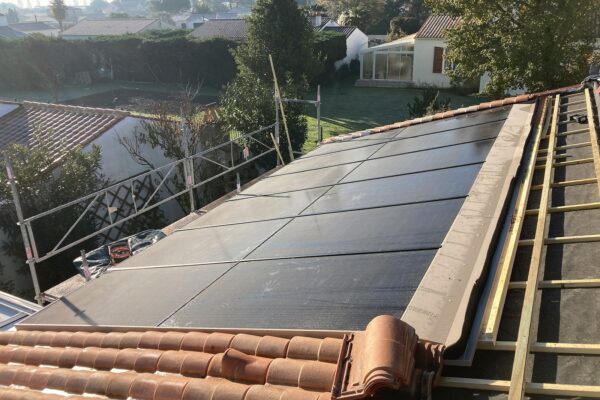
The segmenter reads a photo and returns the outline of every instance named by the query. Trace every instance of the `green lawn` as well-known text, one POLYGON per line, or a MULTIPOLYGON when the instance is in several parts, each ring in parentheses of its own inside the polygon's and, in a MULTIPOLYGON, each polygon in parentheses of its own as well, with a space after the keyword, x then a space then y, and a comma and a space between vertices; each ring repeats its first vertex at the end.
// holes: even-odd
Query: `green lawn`
MULTIPOLYGON (((324 138, 370 128, 409 119, 408 103, 412 102, 414 97, 423 93, 424 89, 406 88, 360 88, 354 86, 354 81, 350 81, 331 86, 321 88, 321 120, 324 138)), ((451 98, 450 108, 456 108, 481 103, 485 98, 458 94, 451 90, 440 90, 440 99, 451 98)), ((307 119, 309 128, 308 137, 304 147, 304 152, 309 151, 315 147, 317 142, 316 127, 316 107, 307 106, 307 119)), ((307 98, 316 99, 316 88, 307 98)))

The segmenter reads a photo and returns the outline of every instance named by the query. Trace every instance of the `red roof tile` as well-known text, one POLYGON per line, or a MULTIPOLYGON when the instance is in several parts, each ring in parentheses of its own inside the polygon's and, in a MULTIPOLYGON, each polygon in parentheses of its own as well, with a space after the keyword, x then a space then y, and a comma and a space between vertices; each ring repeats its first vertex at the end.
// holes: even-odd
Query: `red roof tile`
POLYGON ((16 331, 0 333, 0 399, 55 399, 63 396, 48 394, 48 390, 74 397, 96 395, 117 399, 133 398, 143 400, 215 399, 234 400, 272 399, 311 400, 338 399, 358 399, 370 397, 382 389, 394 389, 412 392, 421 386, 420 376, 435 376, 440 370, 441 346, 418 342, 414 329, 390 315, 374 318, 365 331, 350 333, 340 337, 293 336, 289 337, 190 331, 167 332, 163 331, 127 332, 16 331))
POLYGON ((423 39, 441 39, 445 37, 446 30, 454 28, 460 23, 461 19, 462 18, 458 18, 446 15, 431 15, 425 22, 417 33, 415 37, 423 39))
POLYGON ((47 142, 57 159, 60 155, 62 150, 70 149, 88 144, 128 115, 128 113, 112 110, 29 102, 24 102, 15 109, 0 118, 0 149, 12 143, 24 144, 33 147, 38 145, 35 133, 39 132, 47 142))

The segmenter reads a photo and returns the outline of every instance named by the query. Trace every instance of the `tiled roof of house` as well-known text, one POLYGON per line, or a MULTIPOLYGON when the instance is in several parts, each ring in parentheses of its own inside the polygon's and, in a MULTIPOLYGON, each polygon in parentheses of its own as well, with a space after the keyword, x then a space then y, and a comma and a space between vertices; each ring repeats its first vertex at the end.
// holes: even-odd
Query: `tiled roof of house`
POLYGON ((44 22, 22 22, 20 23, 10 24, 9 26, 14 29, 23 32, 34 31, 51 30, 55 30, 57 29, 44 22))
POLYGON ((444 15, 431 15, 425 22, 416 35, 416 38, 435 39, 445 38, 445 32, 447 29, 451 29, 455 27, 459 24, 461 19, 455 17, 444 15))
POLYGON ((243 19, 220 19, 216 20, 210 20, 205 22, 189 34, 193 37, 206 39, 211 38, 241 39, 245 38, 247 30, 247 22, 243 19))
POLYGON ((326 24, 331 21, 331 17, 321 16, 321 23, 318 25, 316 25, 317 19, 316 15, 312 17, 313 28, 315 32, 321 31, 326 24))
POLYGON ((346 26, 338 26, 336 27, 330 26, 323 28, 323 31, 327 31, 336 32, 343 34, 348 38, 357 28, 358 27, 346 26))
POLYGON ((27 35, 9 26, 0 26, 0 39, 10 39, 21 38, 27 36, 27 35))
POLYGON ((261 334, 232 333, 182 330, 176 331, 112 330, 80 331, 22 330, 0 334, 0 398, 41 399, 65 398, 56 395, 70 395, 69 399, 97 396, 114 399, 163 400, 191 399, 256 400, 282 399, 291 400, 360 399, 370 397, 381 389, 420 390, 421 382, 427 387, 440 369, 441 347, 419 342, 412 328, 393 317, 381 316, 374 319, 364 331, 332 336, 281 335, 276 332, 261 334))
POLYGON ((30 102, 23 102, 19 107, 0 118, 0 149, 12 143, 17 143, 33 146, 37 144, 36 132, 40 132, 42 136, 48 143, 57 156, 64 150, 88 144, 122 119, 127 113, 111 110, 30 102))
POLYGON ((160 20, 157 19, 105 19, 101 20, 85 19, 61 33, 64 36, 92 36, 115 35, 134 34, 142 31, 152 24, 160 20))
POLYGON ((366 130, 331 137, 323 141, 324 144, 350 140, 361 137, 420 124, 443 119, 451 118, 480 111, 502 107, 532 101, 542 97, 559 93, 571 90, 577 90, 581 88, 581 84, 542 92, 526 94, 482 103, 475 105, 442 112, 427 116, 399 122, 366 130))

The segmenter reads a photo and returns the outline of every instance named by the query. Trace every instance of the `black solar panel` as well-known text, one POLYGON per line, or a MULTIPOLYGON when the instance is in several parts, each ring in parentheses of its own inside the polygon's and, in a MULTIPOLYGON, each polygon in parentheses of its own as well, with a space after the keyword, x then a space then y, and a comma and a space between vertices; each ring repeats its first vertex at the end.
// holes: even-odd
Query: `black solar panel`
POLYGON ((336 329, 363 329, 374 316, 382 314, 401 316, 455 218, 510 110, 505 108, 418 125, 404 129, 323 146, 258 182, 243 192, 147 250, 121 264, 127 271, 115 271, 91 283, 29 319, 29 323, 105 324, 261 328, 336 329))

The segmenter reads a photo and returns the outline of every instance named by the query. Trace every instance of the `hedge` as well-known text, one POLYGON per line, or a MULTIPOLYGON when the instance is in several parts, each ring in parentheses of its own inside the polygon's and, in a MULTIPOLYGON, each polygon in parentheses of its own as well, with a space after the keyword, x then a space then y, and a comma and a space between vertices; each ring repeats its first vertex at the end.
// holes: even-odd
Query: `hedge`
POLYGON ((83 41, 71 41, 34 35, 20 40, 0 40, 0 88, 9 89, 47 89, 58 79, 64 82, 72 82, 79 72, 88 72, 93 81, 101 80, 112 69, 114 79, 123 80, 189 84, 201 82, 218 88, 236 75, 236 67, 230 51, 237 43, 222 39, 214 39, 202 41, 189 38, 186 31, 178 32, 170 31, 166 34, 151 33, 144 36, 128 35, 116 37, 101 37, 96 39, 83 41))

